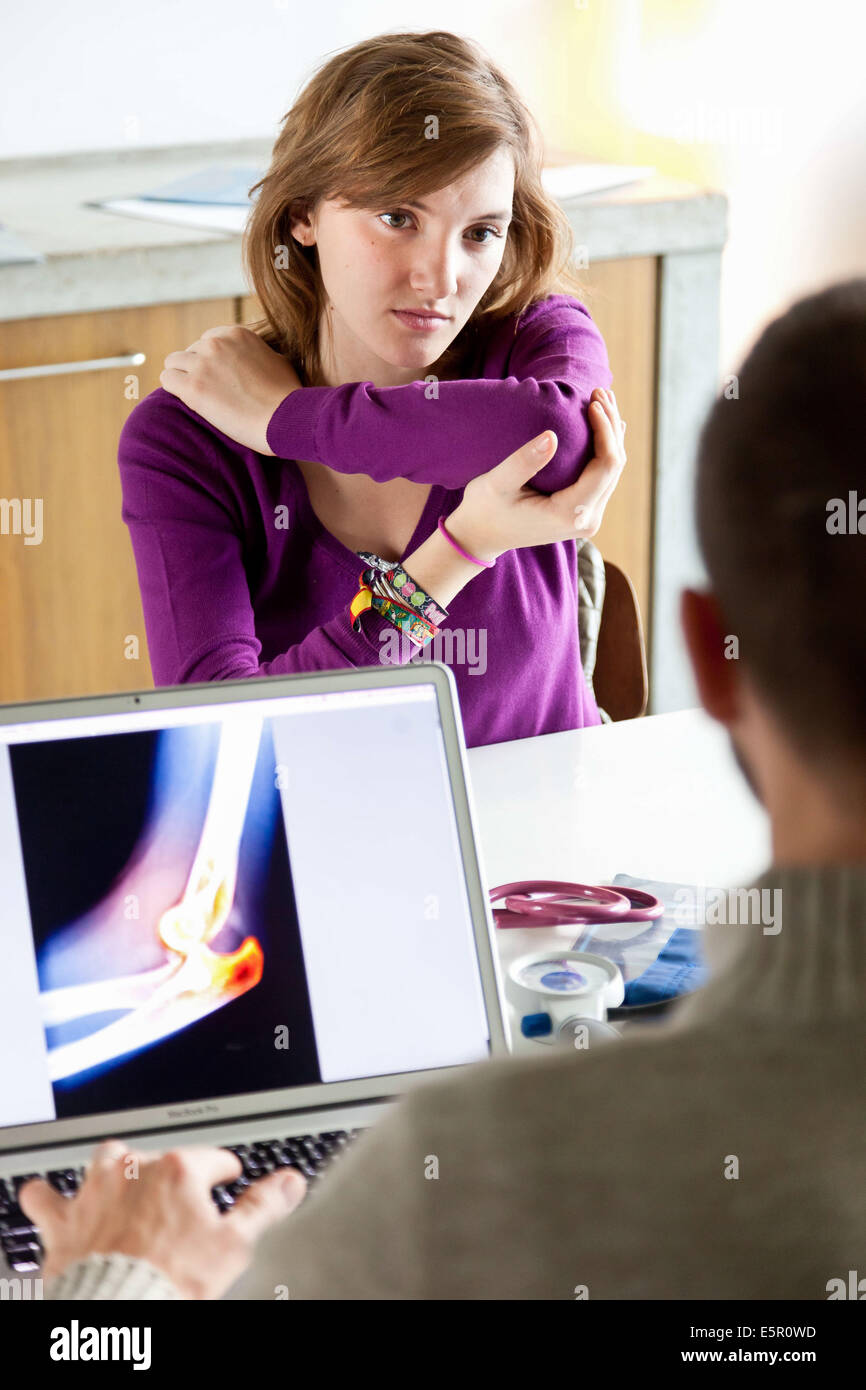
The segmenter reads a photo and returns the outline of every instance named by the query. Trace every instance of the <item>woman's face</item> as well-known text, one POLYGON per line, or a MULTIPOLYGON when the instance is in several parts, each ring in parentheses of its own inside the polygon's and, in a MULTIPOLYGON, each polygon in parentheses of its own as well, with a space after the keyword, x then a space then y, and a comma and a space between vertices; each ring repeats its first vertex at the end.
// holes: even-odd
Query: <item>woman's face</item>
POLYGON ((329 302, 320 327, 320 350, 328 385, 367 379, 381 386, 403 384, 423 376, 425 368, 434 363, 457 336, 495 277, 503 257, 511 214, 514 182, 513 158, 502 148, 455 183, 414 203, 405 202, 373 211, 349 208, 335 200, 322 202, 309 220, 293 222, 292 233, 301 244, 317 246, 320 271, 329 302), (442 316, 422 324, 397 312, 408 310, 442 316))

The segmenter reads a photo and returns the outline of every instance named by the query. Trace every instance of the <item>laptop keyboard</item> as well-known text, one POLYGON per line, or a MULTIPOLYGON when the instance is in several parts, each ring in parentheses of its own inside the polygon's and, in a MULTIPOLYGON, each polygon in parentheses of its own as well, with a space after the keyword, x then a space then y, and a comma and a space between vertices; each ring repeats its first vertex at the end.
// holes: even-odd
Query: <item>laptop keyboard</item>
MULTIPOLYGON (((263 1140, 250 1144, 224 1146, 237 1155, 243 1166, 242 1176, 232 1182, 212 1188, 213 1201, 220 1213, 227 1213, 247 1188, 258 1179, 278 1169, 294 1168, 303 1173, 312 1192, 317 1181, 332 1161, 339 1156, 363 1130, 350 1129, 263 1140)), ((0 1181, 0 1245, 10 1268, 19 1273, 38 1271, 42 1261, 43 1249, 37 1229, 19 1207, 17 1198, 20 1187, 31 1178, 44 1177, 55 1190, 66 1196, 74 1196, 84 1176, 84 1167, 17 1175, 0 1181)))

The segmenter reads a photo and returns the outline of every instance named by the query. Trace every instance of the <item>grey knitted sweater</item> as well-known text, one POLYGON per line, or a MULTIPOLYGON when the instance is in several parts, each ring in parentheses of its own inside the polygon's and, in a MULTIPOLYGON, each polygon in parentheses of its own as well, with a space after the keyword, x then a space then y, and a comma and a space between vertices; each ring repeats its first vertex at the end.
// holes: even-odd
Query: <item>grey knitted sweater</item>
MULTIPOLYGON (((704 988, 680 1002, 669 1021, 587 1051, 477 1064, 454 1077, 422 1086, 398 1104, 328 1175, 320 1192, 263 1237, 250 1268, 227 1298, 374 1299, 508 1298, 557 1299, 826 1299, 829 1281, 866 1271, 866 1006, 866 864, 840 867, 771 869, 755 885, 781 894, 781 931, 749 924, 708 926, 705 933, 712 976, 704 988)), ((177 1298, 170 1281, 143 1261, 101 1254, 76 1263, 48 1286, 47 1297, 57 1299, 177 1298)))

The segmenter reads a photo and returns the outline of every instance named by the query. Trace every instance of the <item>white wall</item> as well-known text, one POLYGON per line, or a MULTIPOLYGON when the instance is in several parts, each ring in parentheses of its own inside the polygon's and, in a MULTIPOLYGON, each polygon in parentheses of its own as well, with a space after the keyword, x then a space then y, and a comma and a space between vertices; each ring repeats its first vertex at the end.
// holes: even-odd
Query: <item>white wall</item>
POLYGON ((588 150, 590 157, 645 163, 725 189, 730 198, 730 238, 723 262, 720 375, 731 370, 766 322, 798 295, 843 276, 866 272, 866 4, 859 0, 653 0, 438 0, 435 8, 416 0, 142 0, 48 0, 19 7, 7 0, 0 16, 0 157, 272 137, 302 84, 329 53, 390 29, 449 29, 476 39, 514 80, 554 147, 588 150))
POLYGON ((438 0, 434 7, 416 0, 193 0, 50 0, 18 6, 5 0, 0 15, 0 158, 140 146, 149 147, 271 136, 305 80, 330 53, 384 31, 445 29, 476 39, 507 69, 532 105, 543 74, 536 49, 541 30, 531 19, 539 8, 528 0, 473 0, 471 7, 456 0, 438 0))
POLYGON ((616 0, 608 9, 615 15, 613 77, 625 125, 660 142, 655 152, 641 144, 640 157, 725 190, 730 200, 729 241, 724 255, 721 314, 720 373, 732 371, 766 323, 795 299, 837 279, 866 274, 866 5, 860 0, 690 0, 616 0))

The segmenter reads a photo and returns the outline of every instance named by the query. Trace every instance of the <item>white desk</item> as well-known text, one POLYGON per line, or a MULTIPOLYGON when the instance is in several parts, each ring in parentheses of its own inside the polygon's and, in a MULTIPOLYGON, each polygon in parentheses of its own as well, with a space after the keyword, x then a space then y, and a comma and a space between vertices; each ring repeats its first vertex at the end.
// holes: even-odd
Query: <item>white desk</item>
MULTIPOLYGON (((769 820, 738 771, 725 731, 700 710, 690 710, 471 749, 467 755, 483 865, 490 887, 517 880, 549 878, 605 884, 618 873, 680 883, 731 886, 747 883, 770 864, 769 820)), ((571 945, 576 930, 572 927, 497 932, 502 962, 524 951, 571 945)))

